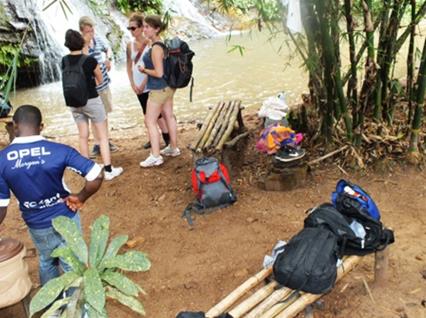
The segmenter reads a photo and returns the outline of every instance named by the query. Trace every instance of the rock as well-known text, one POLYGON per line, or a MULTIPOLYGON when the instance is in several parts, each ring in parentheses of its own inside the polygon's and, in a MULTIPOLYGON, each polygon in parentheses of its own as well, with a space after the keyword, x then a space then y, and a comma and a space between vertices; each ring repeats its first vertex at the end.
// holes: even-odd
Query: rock
POLYGON ((234 273, 234 276, 235 278, 246 277, 248 276, 248 270, 246 269, 242 269, 234 273))
POLYGON ((139 244, 140 244, 144 243, 145 239, 143 237, 139 236, 136 237, 131 240, 129 240, 126 242, 126 246, 129 248, 133 248, 139 244))
POLYGON ((422 261, 423 259, 424 258, 419 255, 416 255, 415 258, 417 260, 422 261))
POLYGON ((249 223, 253 223, 257 221, 259 220, 257 218, 249 217, 245 220, 249 223))
POLYGON ((420 270, 420 274, 421 274, 423 279, 426 279, 426 269, 425 269, 421 271, 420 270))

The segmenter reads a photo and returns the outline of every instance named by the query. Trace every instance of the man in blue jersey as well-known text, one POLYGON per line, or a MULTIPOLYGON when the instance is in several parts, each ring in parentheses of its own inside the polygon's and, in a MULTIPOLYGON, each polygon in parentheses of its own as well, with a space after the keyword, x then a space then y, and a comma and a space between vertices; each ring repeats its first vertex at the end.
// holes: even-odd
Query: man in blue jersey
POLYGON ((0 151, 0 225, 5 218, 11 190, 18 200, 23 219, 29 228, 30 235, 39 253, 39 265, 40 281, 42 285, 51 279, 60 276, 59 264, 65 272, 69 270, 69 266, 50 256, 53 250, 57 247, 64 244, 64 239, 52 228, 52 220, 58 216, 65 216, 74 220, 80 228, 80 217, 78 211, 86 200, 100 188, 102 181, 102 168, 93 161, 82 156, 74 149, 66 145, 48 141, 40 135, 42 127, 42 117, 38 108, 30 105, 22 105, 16 111, 13 118, 16 137, 9 146, 0 151), (78 194, 71 194, 63 182, 63 176, 66 167, 84 177, 86 181, 84 186, 78 194))

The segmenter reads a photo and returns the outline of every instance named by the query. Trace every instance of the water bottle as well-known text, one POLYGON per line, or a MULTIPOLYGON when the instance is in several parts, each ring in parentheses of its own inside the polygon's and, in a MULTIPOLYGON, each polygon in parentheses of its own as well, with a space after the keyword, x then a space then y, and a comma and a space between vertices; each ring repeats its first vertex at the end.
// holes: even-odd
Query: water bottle
POLYGON ((364 247, 366 232, 362 224, 361 224, 355 220, 353 220, 350 225, 350 227, 356 236, 357 237, 362 239, 361 244, 361 248, 365 248, 364 247))

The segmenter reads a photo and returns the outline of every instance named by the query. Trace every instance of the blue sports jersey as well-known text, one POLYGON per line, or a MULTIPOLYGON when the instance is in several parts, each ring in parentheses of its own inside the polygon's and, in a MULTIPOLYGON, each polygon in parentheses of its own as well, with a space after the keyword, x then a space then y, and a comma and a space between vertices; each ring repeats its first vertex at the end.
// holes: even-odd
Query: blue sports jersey
POLYGON ((76 214, 67 207, 63 201, 70 193, 63 181, 64 170, 68 168, 83 176, 89 181, 94 180, 101 171, 101 167, 91 160, 82 156, 74 149, 66 145, 47 141, 41 136, 16 137, 11 144, 0 152, 0 207, 8 206, 10 198, 10 189, 18 199, 23 219, 30 228, 37 229, 50 227, 52 219, 61 215, 72 217, 76 214))

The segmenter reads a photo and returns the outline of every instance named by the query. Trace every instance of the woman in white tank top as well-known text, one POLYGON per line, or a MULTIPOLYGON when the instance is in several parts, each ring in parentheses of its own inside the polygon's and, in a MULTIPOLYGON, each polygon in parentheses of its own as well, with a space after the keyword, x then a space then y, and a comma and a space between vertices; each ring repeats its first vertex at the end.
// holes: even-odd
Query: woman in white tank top
MULTIPOLYGON (((146 75, 138 70, 138 66, 143 64, 142 56, 149 50, 150 46, 149 40, 144 37, 143 32, 143 15, 139 13, 133 13, 129 19, 129 23, 127 28, 131 33, 134 39, 127 44, 126 57, 127 55, 127 72, 130 83, 133 90, 137 96, 145 116, 149 91, 146 89, 147 77, 146 75)), ((166 147, 169 143, 169 136, 167 126, 161 114, 158 120, 158 124, 161 130, 166 147)), ((145 150, 151 147, 149 142, 144 145, 145 150)))

